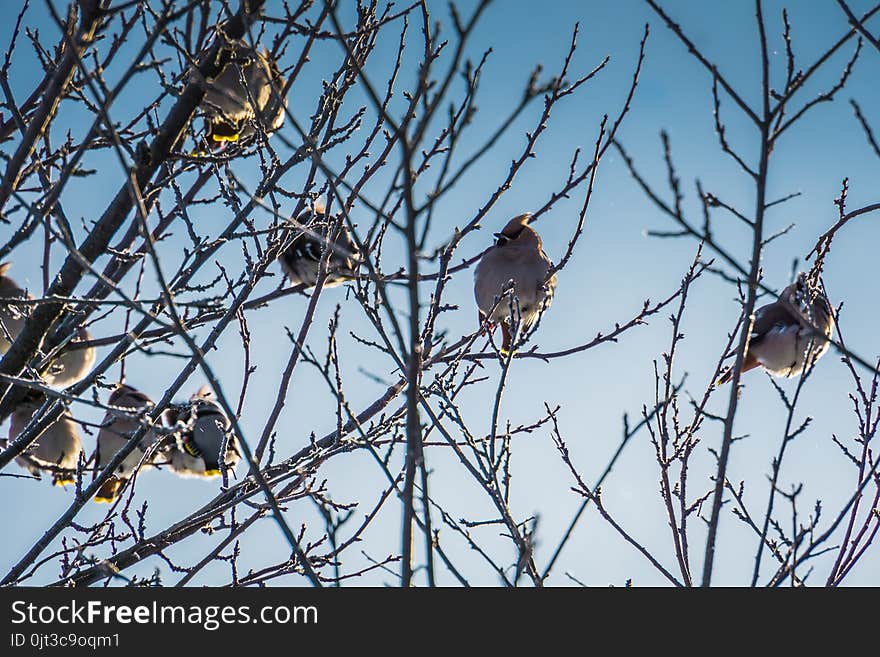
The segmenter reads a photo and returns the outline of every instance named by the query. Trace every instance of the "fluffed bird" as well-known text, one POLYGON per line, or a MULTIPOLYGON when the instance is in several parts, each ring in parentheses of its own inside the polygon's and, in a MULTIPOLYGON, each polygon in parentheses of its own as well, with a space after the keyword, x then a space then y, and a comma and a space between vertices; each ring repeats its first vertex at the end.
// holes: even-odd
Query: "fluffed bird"
MULTIPOLYGON (((95 456, 96 474, 100 472, 129 441, 132 435, 143 425, 143 416, 153 408, 154 403, 148 396, 128 385, 121 383, 111 392, 107 403, 108 407, 98 435, 95 456)), ((158 440, 158 434, 151 427, 144 434, 135 447, 117 467, 115 472, 102 484, 94 498, 96 502, 113 502, 118 496, 121 488, 132 476, 148 451, 158 440)), ((143 462, 142 468, 151 468, 155 455, 143 462)))
POLYGON ((330 250, 324 287, 333 287, 357 277, 361 260, 359 252, 346 225, 342 224, 337 234, 335 221, 327 219, 325 206, 317 201, 312 207, 305 210, 296 218, 295 223, 299 231, 290 247, 279 256, 282 267, 292 285, 315 286, 325 247, 330 250))
POLYGON ((264 131, 270 133, 280 128, 284 121, 287 98, 282 96, 285 83, 277 63, 266 48, 256 51, 239 39, 223 48, 220 56, 227 60, 221 72, 213 79, 206 82, 201 108, 206 116, 206 127, 208 143, 215 148, 229 142, 236 142, 253 135, 255 131, 254 121, 259 120, 264 131))
POLYGON ((510 220, 501 232, 495 234, 496 242, 482 257, 474 272, 474 292, 479 311, 480 322, 500 323, 503 337, 501 353, 508 353, 511 347, 511 304, 506 295, 509 289, 513 289, 514 315, 518 310, 521 326, 525 329, 532 325, 544 310, 549 307, 557 284, 557 275, 552 271, 553 264, 543 250, 541 236, 528 224, 531 214, 522 214, 510 220))
POLYGON ((261 54, 262 61, 269 69, 270 86, 267 100, 259 106, 259 110, 253 120, 244 122, 239 133, 239 140, 248 141, 257 131, 257 123, 267 135, 273 133, 282 127, 285 122, 288 99, 284 92, 286 81, 282 75, 277 62, 271 55, 268 50, 264 48, 261 54))
MULTIPOLYGON (((80 454, 83 448, 77 426, 69 412, 65 410, 60 418, 41 433, 26 451, 16 457, 15 461, 39 479, 43 472, 52 473, 53 485, 63 486, 75 482, 76 473, 80 454)), ((36 412, 46 399, 45 395, 35 390, 28 390, 25 397, 19 402, 11 416, 8 440, 12 441, 22 433, 36 412)))
POLYGON ((175 437, 175 444, 171 447, 169 464, 172 471, 180 475, 207 478, 221 475, 221 462, 226 469, 234 470, 241 457, 241 453, 234 435, 230 431, 231 423, 209 386, 203 386, 190 399, 189 404, 179 404, 166 410, 164 417, 166 425, 179 427, 175 437), (225 444, 225 455, 220 456, 225 444))
MULTIPOLYGON (((751 334, 743 364, 742 373, 760 366, 776 377, 791 377, 799 375, 806 366, 816 362, 828 349, 833 330, 832 306, 818 286, 812 286, 804 272, 800 272, 795 281, 784 289, 778 300, 760 307, 756 312, 751 334)), ((719 386, 733 379, 733 371, 731 367, 718 381, 719 386)))
POLYGON ((73 385, 87 376, 94 366, 96 359, 96 348, 92 346, 78 349, 77 344, 91 340, 91 334, 84 328, 79 328, 71 340, 51 362, 43 377, 47 384, 54 387, 63 388, 73 385))
MULTIPOLYGON (((79 328, 73 337, 51 361, 43 375, 43 379, 48 385, 60 388, 67 387, 81 380, 91 371, 96 359, 96 347, 73 348, 77 343, 90 340, 91 336, 85 328, 79 328)), ((28 307, 23 304, 16 304, 13 299, 30 299, 34 298, 7 275, 11 266, 10 262, 0 263, 0 331, 0 354, 6 353, 11 344, 9 338, 16 339, 28 318, 28 307)))
POLYGON ((32 298, 7 274, 11 266, 11 262, 0 263, 0 321, 2 325, 0 329, 0 355, 4 354, 21 331, 28 317, 28 310, 27 306, 15 303, 14 299, 27 299, 32 298))

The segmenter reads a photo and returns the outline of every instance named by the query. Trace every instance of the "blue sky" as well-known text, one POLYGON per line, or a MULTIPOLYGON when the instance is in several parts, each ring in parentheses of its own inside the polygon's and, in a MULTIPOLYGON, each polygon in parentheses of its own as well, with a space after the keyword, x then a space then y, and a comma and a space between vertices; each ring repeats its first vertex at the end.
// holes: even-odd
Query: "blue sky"
MULTIPOLYGON (((652 26, 641 82, 619 137, 649 180, 667 193, 659 131, 668 131, 690 216, 700 217, 693 181, 750 214, 755 203, 750 183, 719 149, 713 126, 710 77, 642 1, 536 2, 510 1, 491 5, 472 38, 470 52, 475 59, 490 46, 470 139, 476 146, 519 97, 532 66, 542 62, 547 75, 561 67, 575 21, 582 26, 572 74, 585 74, 609 54, 612 60, 597 78, 556 108, 536 154, 478 230, 463 242, 459 256, 477 254, 510 216, 541 207, 564 180, 573 148, 591 149, 602 114, 617 115, 628 88, 645 22, 652 26)), ((647 297, 657 301, 675 290, 697 248, 695 241, 647 238, 645 230, 674 228, 639 191, 615 152, 611 151, 601 165, 583 239, 560 277, 556 298, 534 341, 544 350, 578 345, 632 317, 647 297)), ((845 176, 850 180, 849 207, 877 202, 880 160, 870 151, 847 100, 856 98, 869 118, 880 116, 879 53, 866 48, 845 91, 815 109, 779 143, 772 157, 768 198, 802 194, 768 214, 768 233, 796 222, 794 230, 765 249, 765 283, 779 289, 788 282, 793 259, 803 257, 837 217, 833 201, 845 176)), ((653 363, 669 346, 671 328, 665 312, 613 343, 553 363, 515 362, 501 412, 513 426, 535 422, 546 402, 560 405, 560 426, 575 464, 589 483, 601 473, 620 440, 623 412, 634 420, 653 397, 653 363)), ((801 413, 813 416, 811 428, 792 445, 780 478, 784 486, 804 481, 803 509, 819 498, 830 515, 852 491, 856 474, 830 438, 850 439, 858 431, 848 394, 853 388, 847 369, 832 352, 822 360, 802 395, 801 413)), ((581 500, 545 429, 514 442, 512 508, 517 519, 540 514, 537 563, 544 565, 581 500)), ((760 98, 759 61, 752 2, 702 4, 677 0, 663 5, 754 107, 760 98)), ((850 349, 870 359, 877 358, 876 324, 880 316, 868 268, 880 235, 877 219, 868 214, 840 233, 825 268, 825 282, 833 302, 845 301, 841 323, 850 349)), ((670 568, 674 563, 652 446, 645 432, 633 439, 603 490, 606 508, 670 568)), ((675 366, 694 396, 701 394, 740 312, 733 287, 707 274, 692 289, 675 366)), ((592 510, 584 516, 548 583, 570 585, 566 572, 591 585, 660 585, 665 581, 592 510)), ((750 373, 743 391, 734 433, 749 436, 735 445, 728 476, 747 482, 746 497, 757 511, 766 501, 768 472, 784 427, 785 413, 764 374, 750 373)), ((246 436, 256 443, 291 346, 281 327, 298 328, 308 299, 287 297, 249 315, 257 371, 241 420, 246 436)), ((437 247, 474 216, 506 174, 541 112, 536 102, 486 158, 441 202, 428 246, 437 247)), ((339 287, 322 294, 310 344, 321 354, 324 330, 337 302, 342 304, 343 329, 340 342, 346 391, 353 408, 362 409, 385 390, 360 370, 391 380, 390 361, 360 347, 347 332, 373 338, 360 310, 339 287)), ((72 495, 42 483, 0 477, 5 536, 0 545, 0 570, 10 567, 68 505, 72 495)), ((335 427, 335 403, 317 372, 299 364, 278 428, 278 453, 288 455, 335 427)), ((178 479, 166 472, 147 472, 138 481, 136 500, 149 499, 148 526, 155 531, 186 515, 214 496, 218 483, 178 479)), ((335 501, 361 501, 355 525, 387 484, 366 450, 331 458, 319 473, 335 501)), ((428 450, 432 492, 454 518, 491 518, 488 502, 447 449, 428 450)), ((833 1, 793 3, 790 11, 795 53, 804 68, 847 30, 846 19, 833 1)), ((86 162, 100 173, 72 184, 61 201, 74 221, 95 219, 124 179, 114 154, 101 151, 86 162)), ((757 538, 726 509, 720 535, 714 583, 743 584, 750 575, 757 538)), ((290 109, 302 125, 309 119, 322 81, 341 56, 337 44, 321 43, 290 93, 290 109)), ((400 549, 400 505, 389 502, 345 564, 349 571, 366 564, 358 549, 379 560, 400 549)), ((244 535, 239 570, 257 569, 284 558, 287 548, 276 526, 267 519, 244 535)), ((579 194, 557 205, 537 224, 549 255, 557 261, 565 251, 582 199, 579 194)), ((137 355, 127 361, 127 380, 157 398, 176 375, 176 359, 137 355)), ((238 394, 244 362, 236 329, 230 326, 210 360, 226 391, 238 394)), ((442 318, 452 337, 473 330, 472 272, 455 275, 446 297, 460 309, 442 318)), ((472 388, 461 406, 474 431, 487 432, 498 370, 489 365, 486 382, 472 388)), ((444 528, 440 538, 472 584, 496 585, 498 578, 444 528)), ((708 489, 713 462, 707 448, 720 445, 721 424, 705 423, 690 480, 694 491, 708 489)), ((732 142, 755 163, 757 137, 725 97, 721 110, 732 142)), ((9 80, 17 98, 26 98, 40 73, 25 41, 13 62, 9 80)), ((12 253, 16 278, 39 291, 41 242, 36 239, 12 253)), ((774 80, 779 85, 785 69, 780 2, 765 4, 774 80)), ((110 112, 118 121, 133 116, 154 93, 156 79, 147 76, 129 87, 110 112)), ((746 263, 752 238, 735 219, 716 212, 715 235, 746 263)), ((203 235, 217 234, 232 216, 230 208, 218 204, 192 208, 194 224, 203 235)), ((394 63, 398 26, 386 30, 366 70, 378 79, 394 63)), ((855 43, 844 48, 803 93, 800 103, 835 83, 855 43)), ((168 552, 183 564, 196 563, 217 539, 197 535, 168 552)), ((65 101, 52 134, 85 134, 84 113, 65 101)), ((492 527, 475 531, 503 564, 516 561, 510 543, 492 527)), ((870 552, 846 582, 874 586, 880 579, 880 559, 870 552)), ((312 539, 321 534, 314 508, 298 501, 287 514, 292 527, 308 522, 312 539)), ((24 19, 51 43, 57 34, 41 2, 24 19)), ((160 248, 171 272, 178 265, 186 235, 180 232, 160 248)), ((214 563, 193 581, 204 586, 228 582, 229 567, 214 563)), ((178 579, 160 559, 141 562, 129 574, 147 575, 159 567, 169 584, 178 579)), ((233 270, 242 263, 241 246, 231 242, 217 257, 233 270)), ((405 262, 401 243, 386 244, 387 271, 405 262)), ((351 583, 368 586, 394 583, 391 574, 375 571, 351 583)), ((703 529, 695 520, 691 538, 697 570, 702 556, 703 529)), ((107 507, 90 504, 78 517, 82 525, 99 521, 107 507)), ((445 3, 428 2, 448 33, 450 29, 445 3)), ((236 164, 236 172, 253 182, 257 168, 253 161, 236 164)), ((295 190, 306 173, 297 168, 283 180, 295 190)), ((118 324, 111 319, 94 327, 96 334, 111 334, 118 324)), ((420 44, 413 29, 406 54, 414 61, 420 44)), ((382 176, 365 191, 374 200, 382 197, 382 176)), ((723 413, 728 396, 718 394, 708 410, 723 413)), ((365 99, 355 92, 347 100, 350 115, 365 99)), ((56 574, 50 565, 33 582, 51 581, 56 574)), ((8 41, 13 22, 0 26, 0 43, 8 41)), ((275 583, 300 586, 305 581, 292 575, 275 583)), ((123 67, 121 59, 106 72, 111 82, 123 67)), ((279 278, 264 281, 257 293, 270 292, 279 278)), ((345 153, 340 149, 327 159, 337 168, 345 153)), ((400 77, 404 87, 413 82, 411 65, 400 77)), ((287 57, 292 61, 302 43, 294 38, 287 57)), ((85 407, 77 407, 78 418, 96 420, 85 407)), ((296 144, 295 129, 286 125, 283 133, 296 144)), ((852 2, 853 10, 865 12, 869 2, 852 2)), ((819 574, 829 567, 825 557, 815 563, 819 574)), ((438 582, 455 582, 439 567, 438 582)), ((56 249, 52 265, 59 267, 64 255, 56 249)), ((269 216, 256 214, 257 226, 268 224, 269 216)), ((200 280, 210 280, 217 271, 208 267, 200 280)), ((194 377, 186 394, 203 383, 194 377)), ((90 451, 95 438, 83 437, 90 451)))

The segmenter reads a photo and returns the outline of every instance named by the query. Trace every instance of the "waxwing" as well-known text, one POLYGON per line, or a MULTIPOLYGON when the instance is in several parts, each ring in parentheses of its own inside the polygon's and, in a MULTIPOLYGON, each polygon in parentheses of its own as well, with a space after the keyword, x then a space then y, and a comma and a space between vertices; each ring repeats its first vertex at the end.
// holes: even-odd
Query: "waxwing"
MULTIPOLYGON (((67 409, 60 418, 41 433, 25 452, 15 458, 16 462, 38 478, 43 472, 52 474, 53 484, 63 486, 75 482, 77 467, 82 449, 78 428, 67 409)), ((9 441, 13 440, 23 432, 35 413, 46 400, 45 395, 35 390, 28 390, 25 397, 21 400, 11 415, 9 433, 9 441)))
POLYGON ((14 303, 13 299, 27 299, 32 298, 11 278, 7 274, 11 266, 10 262, 0 263, 0 324, 0 355, 4 354, 21 331, 27 319, 29 310, 27 306, 14 303))
POLYGON ((207 478, 221 475, 221 461, 226 469, 233 470, 242 456, 234 434, 230 431, 231 423, 210 387, 204 385, 190 399, 189 403, 175 405, 166 410, 164 417, 166 424, 178 429, 175 435, 175 443, 167 456, 172 471, 180 475, 207 478), (225 454, 221 459, 221 452, 225 444, 225 454))
POLYGON ((518 311, 521 324, 524 329, 529 327, 550 304, 557 284, 557 277, 552 268, 553 264, 543 250, 540 235, 528 224, 531 214, 524 214, 511 219, 501 232, 495 234, 496 242, 482 257, 475 270, 474 292, 478 307, 480 322, 500 323, 503 335, 502 352, 509 352, 511 345, 510 321, 511 317, 511 300, 505 293, 512 288, 514 301, 514 315, 518 311))
MULTIPOLYGON (((92 339, 86 328, 79 328, 68 344, 54 357, 42 377, 48 385, 59 388, 67 387, 81 380, 91 371, 96 359, 95 347, 75 348, 76 343, 92 339)), ((15 298, 34 299, 6 275, 12 263, 0 263, 0 330, 0 354, 6 353, 11 344, 9 338, 16 339, 23 328, 29 313, 29 308, 6 300, 15 298)))
POLYGON ((235 142, 252 136, 255 131, 254 121, 259 121, 264 131, 270 133, 280 128, 284 121, 287 98, 282 96, 285 81, 276 62, 267 49, 254 50, 241 40, 231 42, 219 55, 226 60, 223 70, 212 80, 207 81, 201 107, 206 117, 206 127, 208 144, 216 148, 227 142, 235 142))
POLYGON ((357 277, 360 260, 360 255, 344 222, 337 235, 335 222, 327 219, 324 205, 317 201, 313 206, 300 214, 295 221, 296 236, 293 243, 278 257, 291 285, 300 285, 315 286, 325 247, 331 249, 327 267, 328 273, 323 286, 333 287, 357 277))
MULTIPOLYGON (((95 456, 95 473, 99 474, 144 422, 144 417, 154 406, 153 401, 147 396, 129 385, 121 383, 111 393, 106 404, 110 407, 105 415, 97 440, 97 446, 95 456)), ((160 438, 152 428, 147 430, 136 446, 117 467, 113 475, 103 483, 94 498, 96 502, 112 502, 118 497, 120 490, 139 467, 144 468, 152 468, 156 450, 141 464, 148 451, 160 438)))
POLYGON ((94 366, 96 359, 96 350, 94 346, 79 348, 77 344, 91 340, 91 336, 86 328, 78 328, 74 337, 69 342, 51 362, 43 377, 48 385, 59 388, 65 388, 78 382, 87 376, 94 366))
MULTIPOLYGON (((807 275, 801 271, 793 283, 784 289, 778 300, 760 307, 755 313, 755 318, 743 365, 743 373, 761 366, 775 377, 792 377, 800 374, 805 366, 818 360, 828 349, 833 330, 832 309, 826 297, 818 287, 810 285, 807 275), (809 326, 815 326, 819 333, 814 332, 809 326)), ((733 373, 732 368, 723 374, 718 383, 722 384, 731 380, 733 373)))

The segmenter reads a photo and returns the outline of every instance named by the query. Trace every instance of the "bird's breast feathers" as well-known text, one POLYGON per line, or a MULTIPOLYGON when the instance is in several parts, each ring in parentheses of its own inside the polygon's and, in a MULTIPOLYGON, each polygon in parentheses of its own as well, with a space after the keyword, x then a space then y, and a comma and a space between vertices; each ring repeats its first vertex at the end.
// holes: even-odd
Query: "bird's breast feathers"
MULTIPOLYGON (((555 275, 546 281, 547 275, 552 265, 545 255, 524 252, 510 246, 492 249, 482 258, 475 271, 475 295, 479 308, 487 313, 495 306, 495 301, 508 287, 510 281, 514 280, 514 291, 519 301, 520 309, 525 313, 532 315, 538 312, 546 297, 551 297, 556 283, 555 275)), ((493 319, 500 319, 509 315, 509 307, 503 301, 493 314, 493 319)))

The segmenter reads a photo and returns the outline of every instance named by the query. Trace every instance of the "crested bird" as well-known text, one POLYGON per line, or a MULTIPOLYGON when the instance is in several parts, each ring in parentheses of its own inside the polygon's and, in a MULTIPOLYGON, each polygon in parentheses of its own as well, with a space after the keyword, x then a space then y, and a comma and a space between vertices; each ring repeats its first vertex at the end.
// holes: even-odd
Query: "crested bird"
POLYGON ((190 399, 189 403, 170 407, 165 411, 164 418, 166 425, 178 427, 175 437, 175 443, 171 446, 169 463, 171 470, 180 475, 207 478, 221 475, 221 467, 233 470, 242 456, 235 435, 230 431, 231 423, 210 387, 204 385, 190 399), (225 453, 221 455, 225 445, 225 453))
MULTIPOLYGON (((107 403, 108 407, 98 435, 95 456, 96 474, 100 472, 129 441, 132 436, 143 424, 143 416, 154 407, 154 402, 146 395, 125 383, 119 383, 109 396, 107 403)), ((154 429, 148 428, 135 447, 122 461, 111 476, 102 484, 94 498, 96 502, 112 502, 118 497, 120 490, 139 467, 144 468, 152 467, 155 453, 140 465, 146 453, 160 439, 154 429)))
POLYGON ((316 284, 325 248, 329 249, 327 269, 328 273, 323 287, 334 287, 357 277, 361 260, 359 252, 346 225, 342 223, 340 229, 336 231, 337 222, 326 217, 326 208, 321 202, 315 202, 312 206, 299 214, 294 221, 299 231, 292 243, 279 257, 282 267, 292 286, 303 284, 310 287, 316 284))
POLYGON ((7 275, 12 263, 3 261, 0 265, 0 355, 5 353, 19 334, 27 321, 28 309, 25 305, 15 303, 14 299, 31 299, 30 295, 11 278, 7 275))
POLYGON ((206 134, 210 147, 217 148, 228 142, 237 142, 253 136, 256 130, 253 122, 258 121, 265 132, 270 133, 279 129, 284 122, 287 98, 282 95, 285 83, 277 62, 267 49, 255 50, 243 41, 235 40, 221 50, 220 56, 227 60, 220 73, 214 78, 205 82, 205 94, 200 106, 206 117, 206 134))
POLYGON ((527 328, 533 324, 544 310, 550 306, 557 283, 557 276, 553 269, 553 264, 544 251, 540 235, 528 224, 532 214, 522 214, 511 219, 502 231, 494 235, 496 242, 481 258, 474 272, 474 292, 479 311, 479 322, 497 323, 501 325, 503 340, 501 350, 505 354, 510 351, 512 314, 518 317, 522 327, 527 328), (512 290, 513 300, 505 298, 512 290))
MULTIPOLYGON (((52 473, 53 485, 62 486, 74 483, 80 454, 83 449, 78 429, 69 412, 66 408, 61 417, 43 431, 25 452, 16 457, 15 461, 39 479, 42 472, 52 473)), ((45 394, 30 388, 18 404, 10 417, 9 440, 12 441, 22 433, 37 411, 46 400, 45 394)))
MULTIPOLYGON (((775 377, 791 377, 799 375, 805 367, 815 363, 828 349, 833 330, 833 321, 831 305, 822 291, 816 286, 811 285, 806 274, 800 271, 795 281, 784 289, 778 300, 760 307, 755 313, 755 317, 742 368, 743 373, 760 366, 775 377)), ((724 384, 732 379, 733 367, 719 378, 718 385, 724 384)))

